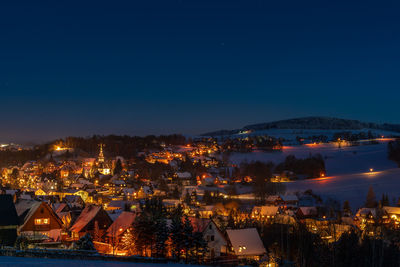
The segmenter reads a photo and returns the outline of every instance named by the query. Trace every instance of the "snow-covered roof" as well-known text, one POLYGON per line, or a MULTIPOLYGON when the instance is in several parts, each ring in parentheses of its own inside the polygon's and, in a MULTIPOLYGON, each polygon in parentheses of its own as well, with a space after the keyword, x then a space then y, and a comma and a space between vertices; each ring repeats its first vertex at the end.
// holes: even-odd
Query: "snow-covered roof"
POLYGON ((107 230, 107 236, 118 236, 125 232, 128 228, 132 226, 136 217, 136 213, 124 211, 118 217, 111 225, 107 230))
POLYGON ((65 203, 56 203, 58 204, 54 204, 53 207, 53 208, 57 214, 61 212, 66 208, 69 206, 65 203))
POLYGON ((308 216, 317 215, 317 208, 315 207, 300 207, 299 209, 304 216, 308 216))
POLYGON ((211 221, 210 219, 206 219, 193 217, 188 217, 188 218, 190 221, 194 232, 203 232, 209 224, 211 221))
POLYGON ((266 250, 261 240, 256 228, 246 228, 248 229, 228 230, 226 232, 228 237, 230 241, 234 251, 235 255, 240 256, 249 256, 262 255, 266 253, 266 250))
POLYGON ((84 228, 85 228, 87 224, 91 222, 96 216, 99 211, 101 210, 101 206, 89 205, 90 206, 86 206, 84 210, 83 210, 70 230, 74 232, 79 232, 84 228))
POLYGON ((289 201, 297 201, 299 200, 297 196, 295 195, 281 195, 281 199, 286 202, 289 201))
POLYGON ((360 208, 356 214, 357 217, 364 217, 368 215, 369 214, 370 214, 374 217, 376 217, 376 209, 374 208, 361 208, 361 210, 360 208))
POLYGON ((192 177, 192 175, 188 172, 177 172, 176 174, 178 178, 183 179, 188 179, 192 177))
POLYGON ((280 196, 278 195, 271 195, 267 197, 266 201, 269 202, 274 202, 279 200, 280 198, 280 196))
POLYGON ((389 214, 400 214, 400 207, 394 207, 388 206, 384 206, 383 209, 389 214))
POLYGON ((259 215, 266 216, 274 216, 278 213, 279 207, 275 206, 256 206, 253 208, 253 212, 257 212, 259 215))
POLYGON ((34 209, 41 205, 39 201, 31 200, 19 200, 19 201, 15 203, 15 207, 18 215, 19 217, 23 216, 25 212, 33 208, 34 209))

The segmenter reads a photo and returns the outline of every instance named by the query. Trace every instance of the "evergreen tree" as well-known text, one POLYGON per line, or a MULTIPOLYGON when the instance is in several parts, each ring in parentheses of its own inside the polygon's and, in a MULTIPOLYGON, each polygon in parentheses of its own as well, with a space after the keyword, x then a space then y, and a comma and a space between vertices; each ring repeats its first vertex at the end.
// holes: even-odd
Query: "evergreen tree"
POLYGON ((155 225, 156 232, 155 233, 155 238, 156 256, 159 257, 164 257, 166 253, 166 241, 168 240, 169 234, 169 233, 166 220, 164 217, 159 217, 156 222, 155 225))
POLYGON ((347 215, 351 214, 351 208, 348 200, 346 200, 345 202, 344 200, 343 206, 343 210, 344 214, 348 214, 347 215))
POLYGON ((185 215, 184 219, 183 232, 184 241, 185 249, 185 259, 187 263, 188 259, 188 258, 190 254, 192 245, 193 245, 193 228, 191 222, 188 217, 188 216, 185 215))
POLYGON ((122 171, 122 164, 120 159, 119 158, 116 162, 116 164, 113 171, 114 175, 116 174, 120 174, 122 171))
POLYGON ((202 255, 204 257, 207 251, 208 244, 207 243, 203 236, 203 233, 197 231, 193 233, 193 241, 192 246, 194 251, 193 252, 193 253, 196 258, 196 262, 198 263, 202 262, 200 260, 200 255, 202 255))
POLYGON ((380 202, 382 208, 384 206, 389 206, 390 204, 389 205, 389 200, 388 195, 382 194, 382 198, 380 202))
POLYGON ((369 208, 373 208, 377 207, 377 203, 374 191, 373 190, 372 186, 370 186, 369 189, 366 200, 365 207, 369 208))
POLYGON ((93 245, 93 240, 90 234, 85 234, 84 236, 79 239, 76 243, 76 248, 79 250, 95 250, 94 243, 93 245))
POLYGON ((135 248, 138 253, 146 257, 148 249, 152 250, 151 249, 153 243, 154 235, 154 226, 152 218, 145 212, 142 211, 138 216, 136 216, 133 229, 134 229, 135 243, 135 248))
POLYGON ((359 246, 358 241, 359 243, 359 238, 355 232, 351 231, 350 233, 344 233, 337 242, 335 245, 334 243, 336 255, 335 260, 335 265, 338 266, 359 266, 357 263, 357 257, 355 257, 359 252, 359 246))
POLYGON ((179 260, 181 256, 181 252, 184 247, 184 236, 183 232, 182 215, 180 208, 178 208, 174 213, 172 219, 170 231, 171 243, 172 252, 173 256, 179 260))
POLYGON ((129 228, 124 234, 121 239, 122 247, 123 249, 127 251, 129 256, 134 255, 135 251, 135 239, 132 228, 129 228))

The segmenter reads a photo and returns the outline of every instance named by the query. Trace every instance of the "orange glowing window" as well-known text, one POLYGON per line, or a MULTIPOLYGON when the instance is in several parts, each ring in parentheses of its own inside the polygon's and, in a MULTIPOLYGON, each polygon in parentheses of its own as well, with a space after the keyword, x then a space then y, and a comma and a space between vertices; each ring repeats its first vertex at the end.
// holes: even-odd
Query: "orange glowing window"
POLYGON ((34 221, 35 225, 46 225, 50 224, 50 219, 48 218, 42 218, 38 219, 35 219, 34 221))

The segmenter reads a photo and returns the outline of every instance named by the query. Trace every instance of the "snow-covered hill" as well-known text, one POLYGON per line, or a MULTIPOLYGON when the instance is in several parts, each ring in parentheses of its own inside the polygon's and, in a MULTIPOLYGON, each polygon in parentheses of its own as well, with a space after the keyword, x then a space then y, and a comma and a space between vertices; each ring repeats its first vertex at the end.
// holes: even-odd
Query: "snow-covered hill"
MULTIPOLYGON (((212 136, 216 137, 221 136, 232 136, 250 133, 254 135, 259 135, 271 133, 274 133, 274 130, 278 130, 276 133, 282 132, 287 134, 295 131, 308 131, 317 135, 319 131, 320 134, 343 131, 349 131, 358 132, 368 130, 380 133, 386 132, 386 135, 391 134, 400 135, 400 125, 396 124, 389 124, 385 123, 383 124, 363 122, 355 120, 325 117, 306 117, 302 118, 298 118, 250 125, 248 125, 240 129, 230 130, 222 130, 203 134, 203 136, 212 136), (286 131, 280 131, 282 130, 288 130, 286 131)), ((285 137, 283 136, 275 136, 278 137, 285 137)), ((306 134, 305 132, 300 135, 306 134)))

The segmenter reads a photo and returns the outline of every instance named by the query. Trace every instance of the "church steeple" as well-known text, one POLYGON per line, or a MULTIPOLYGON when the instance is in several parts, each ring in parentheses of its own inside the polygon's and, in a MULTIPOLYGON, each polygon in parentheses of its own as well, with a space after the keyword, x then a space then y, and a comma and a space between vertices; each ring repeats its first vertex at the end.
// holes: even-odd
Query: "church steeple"
POLYGON ((104 144, 100 143, 102 144, 99 144, 100 148, 100 150, 98 158, 98 162, 102 163, 104 162, 104 158, 103 149, 104 144))

